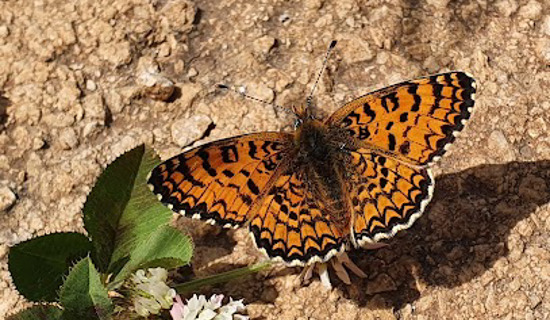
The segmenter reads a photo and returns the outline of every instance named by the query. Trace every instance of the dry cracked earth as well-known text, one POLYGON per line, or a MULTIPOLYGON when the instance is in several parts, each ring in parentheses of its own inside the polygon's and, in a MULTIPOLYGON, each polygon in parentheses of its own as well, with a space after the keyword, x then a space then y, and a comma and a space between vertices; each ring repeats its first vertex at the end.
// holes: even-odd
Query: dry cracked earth
MULTIPOLYGON (((550 89, 550 2, 546 0, 259 0, 151 0, 67 1, 45 0, 2 0, 0 4, 0 317, 29 305, 14 289, 7 268, 8 247, 31 237, 55 231, 83 231, 80 210, 85 197, 103 167, 121 153, 143 142, 152 145, 164 159, 186 148, 233 135, 268 130, 292 130, 292 118, 278 110, 217 89, 215 85, 221 82, 245 87, 247 93, 286 106, 303 103, 331 39, 339 41, 315 98, 324 116, 354 97, 398 81, 449 70, 465 70, 475 75, 479 85, 474 115, 458 141, 436 166, 435 197, 422 218, 378 251, 355 250, 350 256, 368 275, 367 279, 354 278, 350 287, 333 278, 334 290, 325 290, 318 280, 302 286, 296 284, 300 269, 279 267, 226 285, 202 290, 206 294, 217 292, 245 299, 251 319, 550 319, 550 89)), ((192 232, 198 247, 191 269, 200 276, 244 266, 261 259, 244 230, 228 231, 179 218, 175 224, 192 232)))

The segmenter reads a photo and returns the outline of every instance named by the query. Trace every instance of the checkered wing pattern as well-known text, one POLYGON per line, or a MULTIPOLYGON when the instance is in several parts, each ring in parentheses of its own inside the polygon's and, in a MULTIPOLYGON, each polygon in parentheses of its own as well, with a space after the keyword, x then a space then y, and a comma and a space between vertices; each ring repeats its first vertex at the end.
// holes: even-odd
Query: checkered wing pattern
POLYGON ((400 230, 408 228, 419 217, 432 196, 434 181, 428 168, 411 167, 396 160, 373 152, 367 149, 360 149, 351 153, 350 176, 348 183, 351 210, 352 214, 351 235, 354 245, 359 246, 392 237, 400 230))
POLYGON ((274 184, 269 191, 254 217, 251 221, 250 228, 257 247, 271 257, 281 260, 290 265, 301 265, 313 262, 326 261, 338 252, 344 250, 345 237, 348 233, 343 231, 330 213, 331 209, 325 201, 319 197, 313 188, 314 183, 307 179, 305 170, 300 170, 296 172, 287 172, 278 176, 274 184))
POLYGON ((205 220, 227 227, 235 227, 246 223, 249 210, 256 201, 260 201, 284 159, 285 151, 291 142, 292 135, 283 133, 260 133, 226 139, 201 146, 176 156, 159 165, 152 171, 148 182, 152 190, 162 202, 174 211, 193 218, 205 220))
POLYGON ((326 121, 327 125, 339 127, 346 129, 350 135, 362 142, 363 146, 389 154, 406 162, 416 165, 425 165, 436 160, 442 155, 469 118, 474 104, 476 85, 474 79, 464 72, 449 72, 409 81, 394 85, 365 95, 350 102, 337 111, 326 121))

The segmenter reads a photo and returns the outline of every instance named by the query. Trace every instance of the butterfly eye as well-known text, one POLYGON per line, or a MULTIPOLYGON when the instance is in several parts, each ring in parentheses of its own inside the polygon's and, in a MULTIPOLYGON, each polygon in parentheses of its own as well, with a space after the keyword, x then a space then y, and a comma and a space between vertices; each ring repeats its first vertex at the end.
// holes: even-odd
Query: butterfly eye
POLYGON ((296 129, 300 127, 303 123, 303 120, 299 118, 295 120, 294 124, 294 128, 296 129))

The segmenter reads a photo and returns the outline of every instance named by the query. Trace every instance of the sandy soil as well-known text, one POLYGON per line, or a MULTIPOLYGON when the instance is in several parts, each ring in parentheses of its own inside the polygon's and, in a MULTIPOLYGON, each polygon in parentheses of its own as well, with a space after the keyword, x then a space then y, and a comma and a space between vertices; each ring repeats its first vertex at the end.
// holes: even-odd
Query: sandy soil
MULTIPOLYGON (((216 82, 246 86, 248 93, 284 105, 303 103, 328 44, 333 38, 340 41, 316 96, 317 103, 326 115, 355 96, 398 81, 447 70, 465 70, 477 77, 479 88, 475 114, 459 140, 436 167, 436 195, 424 216, 409 230, 400 233, 387 248, 376 251, 354 251, 351 258, 370 275, 366 280, 355 278, 351 287, 334 280, 336 288, 327 292, 317 280, 305 286, 296 286, 299 269, 279 268, 204 292, 221 292, 246 300, 252 319, 550 319, 550 133, 550 2, 543 0, 404 0, 208 1, 204 0, 0 1, 0 315, 27 306, 11 284, 6 265, 8 247, 23 240, 52 231, 83 230, 79 212, 86 195, 103 166, 129 148, 143 142, 153 145, 164 158, 180 152, 182 148, 229 136, 256 131, 291 129, 290 117, 276 110, 215 89, 216 82), (177 90, 168 102, 154 100, 170 92, 171 82, 177 90)), ((199 275, 228 270, 260 259, 244 230, 228 232, 178 219, 178 225, 193 231, 198 245, 193 271, 199 275)))

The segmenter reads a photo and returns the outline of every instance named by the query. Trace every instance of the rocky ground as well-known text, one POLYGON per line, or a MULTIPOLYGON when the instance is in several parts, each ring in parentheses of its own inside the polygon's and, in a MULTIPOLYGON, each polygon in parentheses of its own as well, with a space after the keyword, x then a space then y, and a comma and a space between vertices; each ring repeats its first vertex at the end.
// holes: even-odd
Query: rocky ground
MULTIPOLYGON (((370 275, 365 281, 354 277, 351 287, 334 280, 335 288, 327 292, 317 279, 305 286, 296 285, 299 269, 278 268, 214 289, 247 301, 252 319, 550 319, 550 133, 550 2, 542 0, 315 0, 209 1, 205 0, 13 1, 0 1, 0 316, 27 306, 11 284, 6 264, 8 247, 31 237, 54 231, 82 230, 80 207, 101 169, 119 154, 143 142, 153 145, 163 158, 179 153, 183 148, 232 135, 267 130, 291 130, 291 119, 283 112, 216 89, 216 82, 245 86, 248 93, 285 106, 303 103, 330 40, 340 40, 315 98, 323 114, 329 114, 351 98, 398 81, 448 70, 466 70, 476 77, 479 87, 474 115, 458 141, 436 167, 436 195, 424 216, 409 230, 400 233, 384 250, 352 252, 352 259, 370 275)), ((232 232, 202 226, 194 234, 198 246, 193 268, 197 275, 232 269, 260 259, 244 229, 232 232)), ((190 222, 180 218, 178 225, 190 230, 190 222)))

